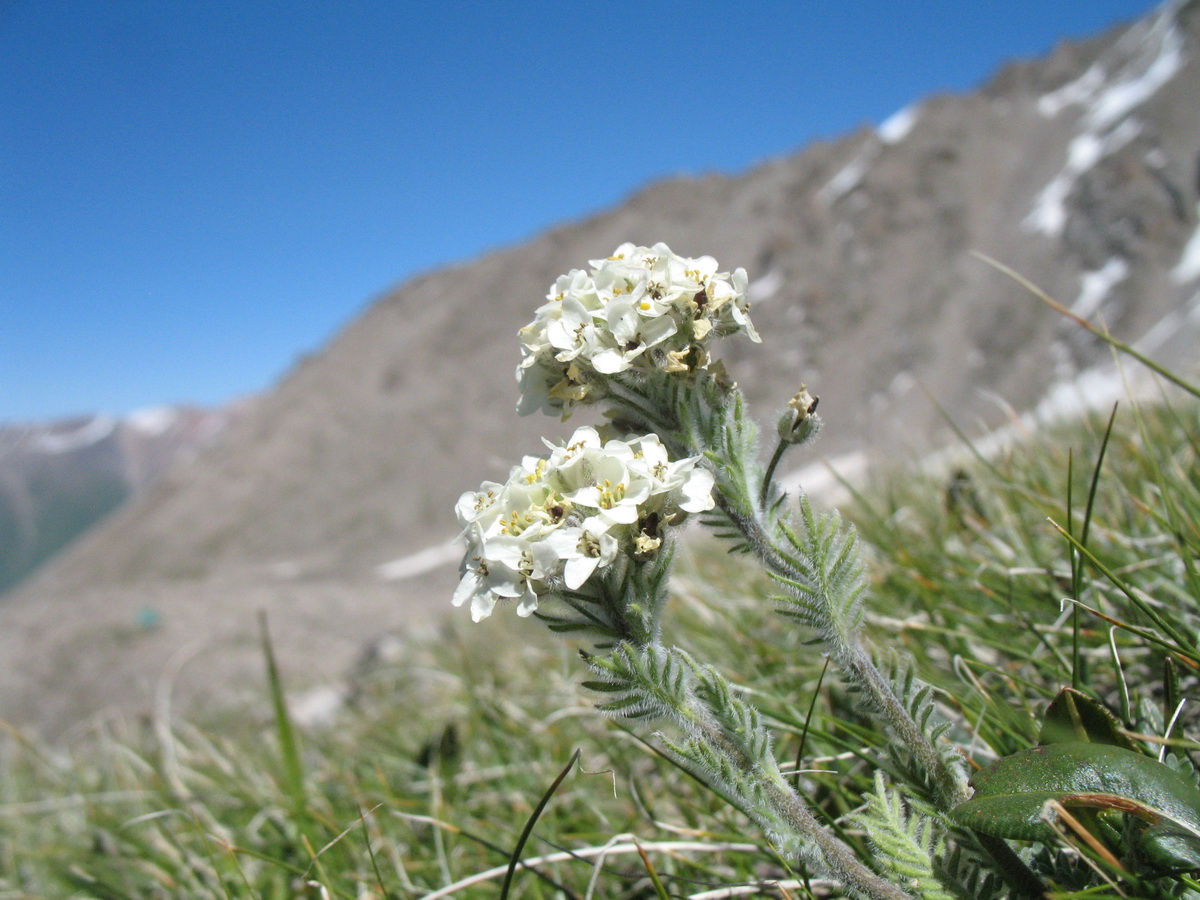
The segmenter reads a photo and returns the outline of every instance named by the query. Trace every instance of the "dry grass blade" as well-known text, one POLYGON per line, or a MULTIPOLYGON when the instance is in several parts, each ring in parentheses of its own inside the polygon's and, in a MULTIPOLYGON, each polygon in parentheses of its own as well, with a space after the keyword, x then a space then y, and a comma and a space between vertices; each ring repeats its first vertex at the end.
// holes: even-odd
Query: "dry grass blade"
POLYGON ((1194 385, 1127 344, 1113 337, 1105 328, 1097 326, 1069 310, 1019 273, 1000 262, 978 251, 970 251, 973 256, 1011 278, 1031 292, 1036 297, 1057 312, 1085 329, 1118 351, 1135 359, 1150 369, 1183 389, 1195 397, 1200 399, 1200 387, 1194 385))

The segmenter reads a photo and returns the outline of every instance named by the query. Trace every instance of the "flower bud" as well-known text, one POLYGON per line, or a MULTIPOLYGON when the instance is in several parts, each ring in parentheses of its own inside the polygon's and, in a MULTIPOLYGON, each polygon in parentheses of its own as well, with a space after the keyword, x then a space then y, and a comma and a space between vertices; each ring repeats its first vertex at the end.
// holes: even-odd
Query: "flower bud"
POLYGON ((821 428, 821 420, 815 413, 820 398, 810 396, 805 385, 801 385, 800 389, 788 403, 788 410, 780 417, 777 428, 779 437, 783 443, 797 445, 810 442, 816 438, 821 428))

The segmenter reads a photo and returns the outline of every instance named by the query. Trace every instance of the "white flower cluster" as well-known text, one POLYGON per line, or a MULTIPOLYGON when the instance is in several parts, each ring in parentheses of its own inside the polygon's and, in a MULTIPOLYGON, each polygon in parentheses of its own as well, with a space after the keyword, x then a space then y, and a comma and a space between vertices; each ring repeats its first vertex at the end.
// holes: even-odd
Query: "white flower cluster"
POLYGON ((712 337, 744 332, 752 341, 760 341, 748 314, 746 270, 738 268, 732 274, 717 272, 717 261, 708 256, 693 259, 677 256, 663 242, 648 248, 624 243, 607 259, 590 261, 591 274, 577 269, 559 277, 532 322, 519 331, 523 357, 517 371, 522 397, 517 409, 523 415, 539 409, 566 417, 575 404, 593 402, 605 396, 604 377, 634 369, 684 373, 708 365, 707 345, 712 337))
POLYGON ((692 457, 672 462, 656 434, 603 442, 594 427, 581 427, 564 446, 547 445, 552 451, 548 458, 527 457, 512 469, 507 484, 485 482, 479 490, 463 493, 455 509, 468 544, 453 602, 457 606, 469 600, 474 621, 489 616, 497 602, 517 600, 518 615, 529 616, 536 608, 540 597, 563 590, 578 590, 598 568, 610 565, 619 553, 642 555, 654 552, 662 542, 659 529, 680 522, 687 514, 713 508, 713 476, 692 457))

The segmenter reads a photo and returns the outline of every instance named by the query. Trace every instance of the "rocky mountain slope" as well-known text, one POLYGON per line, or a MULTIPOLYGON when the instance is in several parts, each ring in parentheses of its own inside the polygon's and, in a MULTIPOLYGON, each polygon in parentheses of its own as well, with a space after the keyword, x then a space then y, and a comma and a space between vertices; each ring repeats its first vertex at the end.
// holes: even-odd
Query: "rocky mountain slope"
POLYGON ((211 443, 246 406, 237 403, 225 409, 208 410, 190 407, 146 408, 123 418, 101 415, 45 422, 0 425, 0 593, 7 590, 131 497, 145 493, 170 466, 189 462, 201 448, 211 443))
POLYGON ((462 490, 504 475, 515 458, 569 427, 549 420, 515 418, 516 330, 530 318, 556 276, 631 240, 748 268, 753 283, 753 316, 765 342, 729 347, 725 360, 762 417, 772 416, 803 380, 819 395, 827 426, 820 452, 870 451, 878 461, 936 446, 950 436, 927 392, 965 428, 987 428, 1095 382, 1110 364, 1106 348, 1031 298, 1026 290, 971 254, 977 250, 1016 269, 1084 317, 1102 318, 1115 333, 1171 364, 1194 370, 1200 341, 1200 104, 1200 1, 1170 3, 1142 22, 1087 42, 1061 46, 1047 59, 1013 63, 974 94, 926 97, 882 124, 762 165, 742 175, 681 178, 651 185, 615 209, 464 264, 425 274, 385 296, 283 382, 210 450, 93 532, 0 607, 0 715, 61 731, 86 711, 114 703, 136 710, 168 686, 181 701, 231 701, 241 692, 261 692, 254 619, 264 609, 288 676, 297 684, 336 678, 375 635, 443 616, 454 581, 452 502, 462 490))

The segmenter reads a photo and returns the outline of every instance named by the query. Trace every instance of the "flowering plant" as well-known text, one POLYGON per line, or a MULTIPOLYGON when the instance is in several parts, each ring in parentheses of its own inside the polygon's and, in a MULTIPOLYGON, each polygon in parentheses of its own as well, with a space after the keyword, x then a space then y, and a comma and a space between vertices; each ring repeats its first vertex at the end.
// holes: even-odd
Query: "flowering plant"
POLYGON ((531 323, 520 330, 520 414, 540 410, 568 417, 576 405, 604 403, 611 430, 628 436, 604 441, 596 428, 582 428, 545 458, 528 457, 512 469, 506 484, 487 482, 461 496, 455 509, 467 544, 454 604, 469 603, 475 621, 489 616, 498 603, 515 602, 518 615, 540 617, 556 630, 590 634, 603 655, 583 654, 596 679, 588 685, 610 697, 600 708, 628 718, 663 717, 680 727, 683 738, 662 740, 679 763, 751 816, 786 853, 815 851, 855 894, 893 900, 908 896, 864 866, 849 848, 823 829, 772 758, 770 736, 756 709, 731 693, 722 676, 661 639, 674 534, 689 512, 706 514, 710 525, 740 536, 737 548, 754 552, 791 593, 783 610, 816 630, 922 760, 949 804, 963 799, 964 781, 957 766, 932 745, 932 735, 898 697, 893 685, 872 666, 857 640, 862 582, 853 533, 832 518, 817 519, 802 500, 802 527, 792 527, 782 511, 783 496, 771 478, 784 449, 808 443, 820 432, 815 402, 802 387, 778 425, 779 445, 765 474, 756 464, 756 428, 744 413, 741 396, 710 352, 713 339, 738 334, 760 341, 749 316, 746 272, 721 273, 712 257, 682 258, 661 243, 648 248, 626 243, 607 258, 559 277, 531 323))
MULTIPOLYGON (((714 339, 735 335, 760 340, 749 317, 746 272, 721 273, 712 257, 684 258, 660 243, 648 248, 623 243, 611 256, 557 278, 532 322, 520 330, 520 413, 540 410, 567 418, 577 405, 599 404, 610 422, 605 431, 581 427, 563 445, 548 444, 548 457, 526 457, 503 484, 489 482, 460 496, 456 510, 467 546, 454 605, 469 604, 476 622, 506 603, 558 630, 592 638, 593 648, 582 655, 593 679, 584 684, 605 697, 598 707, 614 717, 663 720, 673 730, 656 734, 667 756, 761 827, 785 862, 802 858, 825 869, 850 896, 886 900, 963 897, 1038 897, 1046 891, 1037 874, 1003 841, 1009 837, 1047 840, 1058 820, 1047 803, 1101 808, 1114 843, 1113 816, 1122 815, 1132 859, 1152 876, 1200 866, 1200 792, 1117 734, 1098 703, 1079 692, 1061 695, 1047 713, 1046 740, 1056 744, 1003 758, 969 788, 963 758, 934 702, 934 692, 916 677, 910 660, 871 648, 862 633, 866 584, 855 531, 833 513, 817 516, 802 493, 793 511, 773 475, 784 452, 810 443, 821 432, 816 400, 802 384, 777 421, 769 464, 758 464, 758 433, 740 393, 713 355, 714 339), (663 619, 677 529, 693 514, 739 551, 753 555, 781 589, 774 608, 801 626, 858 693, 888 739, 873 793, 850 821, 865 833, 874 855, 869 863, 819 822, 798 782, 783 776, 765 717, 716 670, 664 639, 663 619), (905 787, 907 807, 882 773, 905 787)), ((1179 651, 1200 666, 1200 651, 1178 641, 1179 651)))

